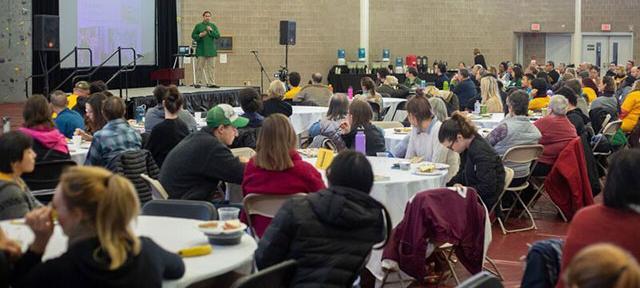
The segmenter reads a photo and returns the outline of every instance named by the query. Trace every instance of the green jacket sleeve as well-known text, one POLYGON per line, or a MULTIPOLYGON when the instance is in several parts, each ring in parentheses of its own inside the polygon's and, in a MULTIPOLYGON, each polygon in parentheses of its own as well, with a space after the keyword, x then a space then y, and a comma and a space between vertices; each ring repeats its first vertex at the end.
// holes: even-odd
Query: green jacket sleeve
POLYGON ((216 25, 214 24, 212 24, 213 31, 212 32, 212 36, 215 40, 216 39, 220 38, 220 33, 216 25))
POLYGON ((198 23, 194 28, 191 36, 193 40, 197 41, 201 41, 201 37, 199 35, 200 31, 201 32, 199 28, 200 26, 198 23))

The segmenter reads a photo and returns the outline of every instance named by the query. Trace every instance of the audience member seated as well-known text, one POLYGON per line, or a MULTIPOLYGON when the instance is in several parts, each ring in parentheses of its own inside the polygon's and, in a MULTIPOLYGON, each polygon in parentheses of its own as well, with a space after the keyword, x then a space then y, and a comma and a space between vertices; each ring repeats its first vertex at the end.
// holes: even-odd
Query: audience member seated
POLYGON ((504 188, 505 175, 505 171, 500 157, 489 144, 486 140, 479 135, 476 128, 472 122, 459 112, 456 112, 447 120, 441 125, 438 137, 441 144, 453 151, 460 154, 460 164, 458 172, 447 184, 447 186, 464 186, 473 187, 478 193, 489 210, 497 200, 497 198, 504 188))
POLYGON ((321 106, 326 107, 332 94, 331 90, 326 85, 322 84, 322 74, 315 72, 311 77, 312 83, 304 86, 296 96, 293 101, 301 105, 316 106, 321 106))
POLYGON ((86 130, 84 131, 81 129, 76 129, 76 132, 74 134, 80 135, 84 141, 93 141, 93 134, 100 130, 105 126, 107 121, 104 116, 102 109, 104 102, 108 97, 101 93, 97 93, 92 95, 91 95, 85 105, 86 110, 85 121, 85 126, 86 130))
POLYGON ((109 97, 113 95, 107 95, 111 93, 104 93, 104 92, 108 92, 108 87, 105 82, 101 80, 97 80, 90 83, 90 94, 99 93, 103 93, 109 97))
POLYGON ((536 80, 536 76, 530 73, 526 73, 522 78, 522 84, 521 89, 527 92, 527 94, 530 94, 532 89, 531 83, 535 78, 536 80))
POLYGON ((449 90, 450 83, 450 80, 447 75, 447 69, 446 65, 441 63, 437 65, 437 69, 435 69, 436 75, 435 84, 436 88, 440 89, 441 90, 449 90), (446 85, 447 89, 444 89, 446 85))
POLYGON ((604 76, 602 82, 600 85, 600 92, 598 97, 591 103, 590 110, 597 109, 601 108, 607 110, 605 111, 618 112, 620 109, 620 105, 617 98, 615 96, 615 87, 614 79, 608 76, 604 76))
POLYGON ((342 93, 332 95, 327 112, 327 114, 320 120, 309 127, 309 137, 313 139, 312 147, 321 147, 321 141, 314 139, 318 136, 322 136, 331 140, 339 152, 346 148, 344 141, 342 139, 340 129, 339 130, 340 125, 345 119, 347 115, 349 107, 349 101, 346 94, 342 93))
POLYGON ((635 258, 626 251, 614 245, 606 243, 602 243, 589 246, 582 250, 576 256, 568 267, 566 272, 563 277, 564 287, 610 287, 615 288, 636 287, 640 287, 640 267, 635 258))
POLYGON ((290 72, 288 76, 288 82, 290 86, 290 88, 285 94, 283 100, 288 101, 293 101, 294 98, 295 100, 295 96, 299 93, 302 88, 300 85, 301 79, 301 75, 297 72, 290 72))
MULTIPOLYGON (((241 184, 245 167, 238 158, 233 155, 227 146, 231 145, 237 133, 237 128, 245 127, 250 121, 246 118, 238 116, 229 104, 220 104, 207 111, 207 126, 199 131, 192 133, 180 142, 166 157, 160 172, 159 180, 168 193, 170 198, 175 199, 202 200, 211 200, 216 193, 219 182, 223 181, 237 184, 241 184)), ((245 163, 248 159, 242 159, 245 163)))
MULTIPOLYGON (((287 117, 281 114, 273 114, 265 119, 263 127, 259 135, 256 155, 247 163, 242 184, 243 195, 254 194, 284 195, 289 194, 315 192, 325 188, 322 176, 314 166, 303 160, 296 150, 297 140, 296 134, 287 117)), ((253 215, 252 224, 258 237, 262 237, 272 218, 257 215, 253 215)))
POLYGON ((41 205, 31 194, 28 187, 20 177, 24 173, 29 173, 34 170, 36 154, 32 148, 32 139, 28 136, 20 132, 14 131, 3 134, 0 138, 0 220, 19 218, 23 217, 26 213, 35 208, 41 205))
POLYGON ((297 260, 297 269, 291 277, 291 287, 350 287, 362 270, 363 264, 374 244, 383 241, 390 225, 385 228, 385 222, 390 223, 389 218, 385 221, 381 212, 385 207, 369 195, 373 185, 374 175, 370 164, 363 154, 352 151, 343 151, 334 158, 326 173, 329 184, 329 188, 303 198, 290 200, 284 204, 270 224, 258 245, 255 255, 256 265, 260 270, 289 259, 297 260))
POLYGON ((404 83, 403 83, 405 87, 407 87, 411 89, 415 89, 419 87, 421 85, 422 79, 419 78, 417 69, 414 67, 409 67, 406 73, 405 74, 406 78, 404 83))
POLYGON ((451 94, 451 91, 439 90, 434 86, 428 86, 425 92, 421 92, 423 89, 416 89, 416 96, 423 96, 428 98, 431 109, 432 114, 441 122, 448 118, 448 111, 447 104, 442 95, 446 95, 451 94))
MULTIPOLYGON (((580 108, 580 111, 585 112, 585 113, 589 111, 589 105, 587 101, 587 98, 582 91, 582 87, 580 81, 577 79, 572 79, 565 81, 565 87, 569 88, 576 94, 577 98, 577 103, 576 107, 580 108)), ((585 116, 589 116, 586 113, 585 116)))
POLYGON ((522 84, 524 73, 522 70, 522 67, 518 66, 513 66, 512 71, 511 79, 512 79, 507 87, 510 88, 523 88, 522 84))
POLYGON ((481 104, 486 105, 487 107, 487 113, 503 113, 503 106, 498 87, 497 81, 495 77, 487 76, 481 78, 481 104))
POLYGON ((410 91, 407 87, 398 84, 398 80, 395 76, 389 75, 386 76, 384 81, 377 89, 377 90, 381 96, 396 98, 405 98, 409 95, 410 91))
POLYGON ((618 65, 615 70, 615 74, 613 77, 615 85, 615 87, 621 87, 627 76, 625 69, 625 67, 621 65, 618 65))
POLYGON ((176 86, 170 86, 161 103, 165 110, 164 114, 165 120, 156 125, 151 132, 145 147, 152 155, 158 167, 162 167, 162 164, 167 155, 179 142, 189 134, 189 130, 186 124, 181 120, 179 118, 178 114, 181 109, 183 101, 182 95, 181 95, 176 86))
POLYGON ((560 75, 555 69, 555 63, 552 61, 547 61, 546 65, 545 66, 545 71, 551 79, 550 84, 554 84, 559 81, 560 75))
POLYGON ((457 84, 454 86, 453 93, 458 96, 459 102, 459 107, 460 111, 473 110, 477 93, 475 85, 470 78, 470 72, 466 69, 461 69, 456 75, 457 84))
POLYGON ((574 126, 578 135, 583 135, 586 131, 586 126, 590 121, 590 120, 581 109, 577 107, 577 96, 571 88, 563 87, 555 92, 555 95, 560 95, 565 96, 568 102, 567 111, 566 115, 569 120, 574 126))
POLYGON ((141 148, 141 136, 137 131, 130 127, 124 117, 126 111, 126 107, 123 100, 118 97, 109 97, 104 101, 102 111, 105 118, 108 122, 104 127, 93 135, 93 140, 86 158, 85 165, 101 166, 108 168, 113 168, 115 163, 111 163, 123 152, 133 150, 137 150, 141 148))
MULTIPOLYGON (((517 90, 507 97, 507 106, 509 110, 509 114, 490 133, 486 138, 489 143, 495 150, 498 155, 502 157, 506 151, 515 146, 537 144, 542 135, 539 130, 529 121, 528 114, 528 105, 529 101, 528 96, 523 90, 517 90)), ((514 178, 510 186, 518 186, 523 184, 530 172, 529 164, 505 163, 505 166, 514 169, 514 178)))
POLYGON ((588 88, 593 89, 591 90, 586 90, 590 92, 587 92, 583 89, 584 94, 587 96, 587 100, 589 103, 593 101, 597 96, 598 88, 596 82, 590 77, 589 72, 585 71, 581 71, 579 75, 583 88, 588 88))
POLYGON ((260 114, 267 118, 270 114, 279 113, 283 114, 289 118, 292 114, 292 108, 290 104, 283 101, 282 99, 286 90, 284 83, 279 80, 275 80, 271 82, 267 92, 267 96, 263 98, 263 109, 260 114))
POLYGON ((622 124, 621 129, 626 133, 630 133, 636 125, 640 116, 640 79, 634 82, 631 92, 626 96, 621 106, 621 110, 620 119, 622 120, 622 124))
MULTIPOLYGON (((376 86, 374 81, 369 77, 363 77, 361 80, 362 94, 356 95, 355 99, 363 100, 369 102, 376 103, 382 110, 383 104, 382 96, 376 91, 376 86)), ((379 115, 380 111, 373 111, 375 116, 379 115)))
POLYGON ((545 109, 549 106, 550 97, 547 94, 547 83, 544 79, 536 78, 531 81, 531 86, 532 88, 529 96, 533 99, 529 103, 529 110, 533 110, 533 111, 545 109))
MULTIPOLYGON (((165 110, 162 103, 166 96, 168 92, 168 90, 175 86, 174 85, 168 86, 158 85, 153 89, 153 94, 156 100, 157 106, 147 109, 145 116, 145 131, 152 131, 156 125, 164 121, 165 117, 165 110)), ((197 125, 196 121, 189 111, 186 110, 182 107, 177 113, 178 118, 187 126, 189 132, 193 132, 197 130, 197 125)))
POLYGON ((53 111, 57 116, 54 121, 56 128, 67 138, 72 138, 74 134, 76 129, 84 130, 85 128, 83 119, 81 115, 75 111, 67 108, 67 95, 62 91, 58 90, 51 93, 51 107, 53 111))
POLYGON ((23 127, 19 128, 19 131, 33 138, 33 149, 37 155, 36 162, 41 162, 65 159, 70 159, 69 151, 65 137, 54 126, 51 116, 52 115, 49 104, 45 97, 41 95, 33 95, 26 101, 23 111, 23 118, 24 120, 23 127))
POLYGON ((32 230, 35 238, 25 253, 15 265, 12 274, 12 287, 36 287, 40 286, 57 287, 75 286, 80 287, 114 287, 119 286, 144 287, 161 287, 163 279, 180 279, 186 270, 181 258, 177 255, 165 250, 149 238, 136 236, 132 229, 132 222, 138 214, 140 205, 133 185, 124 177, 96 167, 73 167, 63 174, 59 185, 54 194, 52 207, 43 207, 30 212, 26 216, 26 223, 32 230), (56 218, 69 243, 67 251, 58 257, 42 262, 45 249, 54 232, 56 218))
POLYGON ((339 128, 342 134, 342 138, 347 148, 352 149, 356 148, 355 138, 358 131, 363 131, 365 135, 366 155, 371 156, 376 156, 378 152, 386 152, 384 135, 382 130, 372 124, 371 122, 373 115, 370 105, 364 101, 355 99, 350 103, 347 119, 340 124, 339 128))
POLYGON ((264 119, 264 117, 257 112, 262 111, 263 104, 259 93, 253 88, 244 88, 239 92, 238 97, 243 113, 241 116, 249 120, 248 124, 244 127, 238 129, 238 134, 231 145, 228 147, 232 148, 247 147, 254 149, 256 148, 257 138, 264 119))
POLYGON ((68 108, 77 112, 84 118, 85 112, 85 105, 90 95, 90 84, 86 81, 80 81, 75 84, 73 89, 73 93, 68 96, 67 101, 68 99, 67 108, 68 108))
POLYGON ((409 140, 406 153, 404 158, 409 159, 416 157, 420 157, 423 161, 448 164, 450 169, 447 178, 449 179, 455 175, 459 167, 459 155, 456 153, 447 149, 438 140, 438 134, 443 123, 434 117, 429 101, 426 97, 416 96, 410 99, 407 104, 408 119, 413 128, 409 136, 409 140))
POLYGON ((563 95, 556 95, 550 98, 549 109, 550 114, 538 120, 533 123, 541 133, 539 144, 544 145, 543 153, 538 159, 537 165, 532 173, 533 176, 545 176, 549 173, 559 154, 567 145, 572 140, 578 136, 575 127, 569 120, 566 115, 568 107, 568 101, 563 95))
POLYGON ((631 67, 630 72, 622 83, 617 89, 616 93, 616 97, 622 102, 624 102, 624 100, 628 95, 632 89, 636 80, 640 79, 640 69, 637 68, 639 67, 631 67))
POLYGON ((637 171, 640 167, 640 151, 633 149, 617 152, 610 160, 604 191, 603 204, 596 204, 579 210, 570 224, 563 251, 562 266, 564 271, 574 256, 585 247, 597 243, 605 242, 617 245, 631 253, 636 258, 640 259, 640 245, 638 245, 637 232, 640 227, 640 196, 638 192, 640 188, 640 179, 637 175, 637 171))

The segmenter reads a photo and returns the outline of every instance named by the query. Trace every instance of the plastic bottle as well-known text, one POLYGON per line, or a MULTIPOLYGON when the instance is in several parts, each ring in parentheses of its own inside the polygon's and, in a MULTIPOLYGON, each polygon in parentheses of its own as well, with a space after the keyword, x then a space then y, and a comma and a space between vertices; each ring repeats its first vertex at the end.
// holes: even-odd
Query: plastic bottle
POLYGON ((10 132, 11 125, 10 122, 10 118, 6 116, 4 116, 3 118, 2 116, 3 130, 3 134, 6 133, 10 132))
POLYGON ((353 96, 353 87, 351 86, 349 86, 347 90, 348 99, 351 100, 352 100, 353 96))
POLYGON ((146 110, 146 106, 145 105, 141 105, 136 107, 136 111, 135 115, 136 122, 139 124, 143 122, 146 110))
POLYGON ((362 128, 358 128, 357 132, 355 136, 355 150, 366 155, 366 139, 364 131, 362 128))
POLYGON ((420 84, 420 88, 425 89, 426 85, 426 81, 425 80, 421 80, 420 84))
POLYGON ((481 106, 481 104, 479 100, 476 100, 476 101, 474 105, 474 109, 473 114, 480 114, 481 106))

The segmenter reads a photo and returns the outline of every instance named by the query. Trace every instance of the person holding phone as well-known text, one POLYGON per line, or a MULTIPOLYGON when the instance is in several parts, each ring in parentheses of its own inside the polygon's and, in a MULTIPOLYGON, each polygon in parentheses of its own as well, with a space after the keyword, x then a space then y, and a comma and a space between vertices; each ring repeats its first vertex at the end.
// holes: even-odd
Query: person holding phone
POLYGON ((194 87, 199 88, 203 82, 210 88, 219 88, 219 86, 215 85, 214 71, 215 65, 215 60, 217 56, 217 50, 215 40, 216 39, 220 38, 220 33, 216 25, 211 20, 213 14, 209 11, 204 11, 202 15, 203 17, 203 21, 196 24, 191 35, 193 40, 197 43, 196 52, 197 61, 195 62, 196 68, 197 83, 194 83, 194 87))

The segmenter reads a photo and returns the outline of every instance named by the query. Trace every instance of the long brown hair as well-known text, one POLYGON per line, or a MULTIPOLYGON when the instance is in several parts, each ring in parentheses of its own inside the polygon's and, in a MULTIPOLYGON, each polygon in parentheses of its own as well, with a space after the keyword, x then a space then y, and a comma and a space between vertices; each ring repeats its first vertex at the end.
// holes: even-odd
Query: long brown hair
POLYGON ((623 250, 611 244, 595 244, 582 249, 572 260, 565 273, 565 287, 595 288, 600 287, 622 288, 633 287, 640 287, 640 267, 633 257, 623 250))
POLYGON ((443 122, 440 128, 438 136, 440 142, 442 143, 446 141, 455 141, 459 133, 463 138, 468 139, 473 136, 477 135, 477 129, 475 125, 465 116, 458 111, 455 111, 451 116, 451 117, 443 122))
POLYGON ((29 97, 24 107, 23 113, 24 123, 24 127, 31 128, 42 125, 52 128, 54 127, 51 110, 49 104, 47 100, 44 96, 40 95, 33 95, 29 97))
POLYGON ((279 113, 275 113, 266 118, 263 123, 262 127, 257 139, 256 154, 254 161, 256 166, 271 171, 283 171, 294 166, 289 153, 293 149, 295 149, 297 140, 296 134, 287 117, 279 113))
POLYGON ((139 202, 135 189, 130 181, 124 177, 99 167, 79 166, 71 168, 61 175, 60 188, 65 202, 69 209, 80 209, 87 218, 83 220, 88 227, 94 228, 100 243, 100 247, 108 257, 110 270, 118 269, 125 263, 129 254, 138 255, 141 247, 139 238, 135 235, 129 224, 139 213, 139 202))
POLYGON ((102 111, 103 103, 107 98, 103 93, 95 93, 91 95, 86 103, 91 106, 94 117, 94 121, 86 117, 85 122, 87 128, 87 132, 94 133, 102 128, 107 122, 102 111))
POLYGON ((363 127, 368 125, 373 117, 373 113, 370 104, 362 100, 354 99, 349 107, 349 114, 351 114, 352 120, 352 130, 362 126, 363 127))

